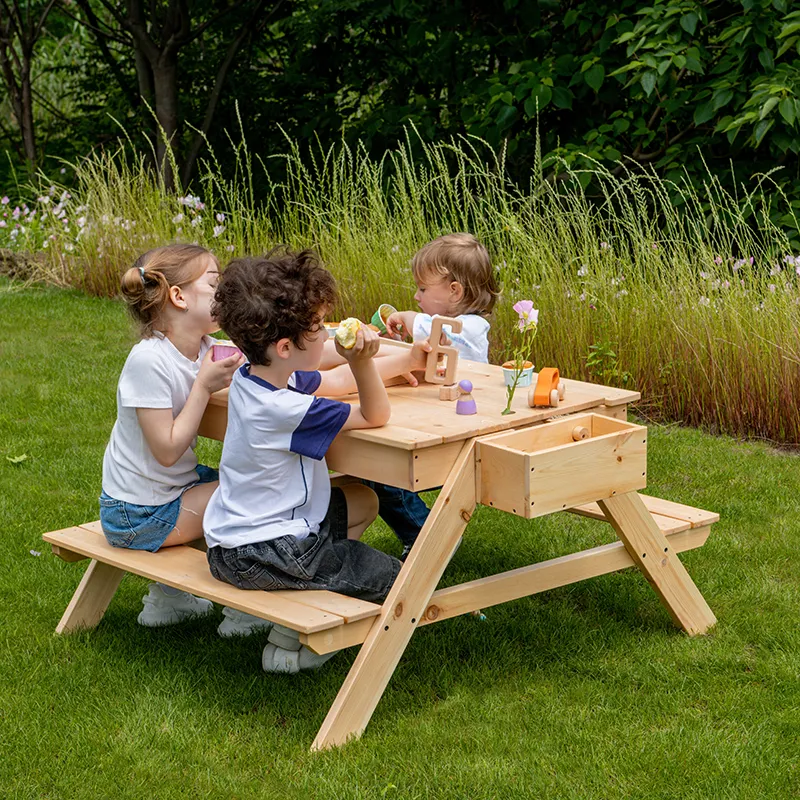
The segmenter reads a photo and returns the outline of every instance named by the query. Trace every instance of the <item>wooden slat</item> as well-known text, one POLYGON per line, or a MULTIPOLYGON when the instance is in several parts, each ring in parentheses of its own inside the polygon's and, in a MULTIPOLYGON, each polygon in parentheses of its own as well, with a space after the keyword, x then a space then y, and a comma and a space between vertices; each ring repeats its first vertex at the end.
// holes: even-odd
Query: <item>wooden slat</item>
POLYGON ((94 628, 101 620, 126 571, 93 559, 82 576, 81 581, 56 628, 56 634, 66 634, 77 630, 94 628))
MULTIPOLYGON (((469 378, 473 383, 473 393, 479 413, 470 417, 455 414, 454 404, 438 400, 438 386, 424 383, 417 388, 402 384, 388 389, 392 404, 392 419, 388 425, 380 428, 344 432, 338 438, 346 441, 359 440, 400 450, 415 450, 468 439, 489 433, 527 426, 556 416, 603 407, 623 406, 639 399, 639 393, 577 381, 565 380, 566 391, 565 400, 558 408, 531 409, 527 405, 527 392, 524 387, 517 391, 514 400, 515 415, 505 416, 501 413, 505 406, 505 390, 501 367, 460 360, 458 379, 469 378)), ((218 439, 224 438, 227 403, 227 390, 222 390, 211 398, 200 428, 200 435, 218 439)), ((348 396, 344 402, 357 402, 357 396, 348 396)))
POLYGON ((648 510, 652 513, 688 522, 694 527, 701 527, 719 522, 719 513, 705 510, 662 499, 641 494, 640 496, 648 510))
MULTIPOLYGON (((620 541, 609 544, 504 573, 435 591, 419 624, 424 626, 460 615, 590 578, 636 566, 620 541)), ((367 620, 322 632, 301 636, 301 640, 316 652, 325 653, 363 643, 371 627, 367 620)), ((668 535, 667 540, 677 553, 701 547, 706 542, 711 530, 710 525, 698 528, 677 531, 668 535)))
POLYGON ((364 643, 313 743, 312 749, 319 750, 343 744, 350 738, 359 736, 367 724, 436 586, 454 551, 475 507, 475 443, 469 441, 464 447, 421 532, 413 549, 396 580, 382 608, 381 614, 371 626, 364 643))
MULTIPOLYGON (((665 533, 708 526, 719 521, 719 514, 650 496, 640 493, 641 499, 654 518, 660 530, 665 533)), ((606 521, 605 516, 596 502, 569 509, 569 513, 573 513, 592 518, 606 521)))
POLYGON ((208 569, 205 554, 195 549, 184 546, 166 548, 156 553, 114 548, 88 527, 81 527, 67 534, 55 532, 44 534, 45 541, 75 552, 82 553, 105 564, 209 599, 213 601, 284 625, 300 632, 309 633, 342 625, 345 621, 343 617, 296 601, 293 594, 290 600, 285 592, 243 591, 214 579, 208 569))
MULTIPOLYGON (((333 592, 315 590, 303 591, 293 591, 279 590, 269 593, 276 598, 280 598, 339 616, 346 622, 352 622, 379 614, 380 606, 373 603, 333 592)), ((200 570, 208 571, 204 542, 200 540, 190 543, 186 546, 200 551, 203 555, 202 564, 198 563, 200 570)), ((102 528, 99 520, 84 524, 80 527, 102 537, 102 528)), ((242 590, 248 596, 254 592, 242 590)), ((162 549, 161 553, 167 552, 162 549)), ((236 591, 235 587, 230 587, 236 591)))
POLYGON ((681 626, 689 635, 703 634, 716 623, 716 618, 699 590, 657 526, 641 498, 635 491, 626 494, 599 500, 600 507, 637 565, 653 587, 677 624, 681 626))
MULTIPOLYGON (((659 514, 652 514, 653 518, 661 532, 667 535, 691 529, 691 523, 670 517, 666 517, 659 514)), ((567 509, 565 513, 570 513, 606 522, 608 521, 597 503, 591 503, 567 509)), ((644 494, 641 499, 645 499, 644 494)))

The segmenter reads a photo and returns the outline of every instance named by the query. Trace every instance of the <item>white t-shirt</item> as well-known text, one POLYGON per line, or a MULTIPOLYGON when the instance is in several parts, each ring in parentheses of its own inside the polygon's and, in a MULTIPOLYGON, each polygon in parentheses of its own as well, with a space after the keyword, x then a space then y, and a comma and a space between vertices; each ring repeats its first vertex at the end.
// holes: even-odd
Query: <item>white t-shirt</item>
POLYGON ((230 548, 289 535, 303 538, 318 531, 330 501, 330 480, 324 455, 348 418, 351 408, 343 402, 312 396, 322 380, 319 372, 295 372, 286 389, 281 389, 249 373, 249 365, 244 365, 234 373, 228 400, 228 420, 220 467, 220 485, 211 497, 204 516, 205 537, 208 545, 230 548))
POLYGON ((119 379, 117 391, 117 417, 104 455, 102 487, 106 494, 116 499, 139 505, 163 505, 179 497, 184 489, 198 480, 195 452, 196 438, 173 466, 165 467, 156 460, 145 438, 136 413, 136 408, 170 408, 175 419, 185 405, 203 359, 213 340, 207 336, 203 339, 197 360, 193 361, 182 354, 163 334, 157 332, 152 338, 144 339, 132 347, 119 379))
MULTIPOLYGON (((467 314, 454 317, 462 322, 462 333, 453 333, 449 325, 443 326, 443 330, 461 356, 466 359, 477 362, 488 363, 488 333, 490 326, 488 321, 483 317, 473 314, 467 314)), ((427 339, 431 334, 432 316, 417 312, 413 326, 413 340, 427 339)))

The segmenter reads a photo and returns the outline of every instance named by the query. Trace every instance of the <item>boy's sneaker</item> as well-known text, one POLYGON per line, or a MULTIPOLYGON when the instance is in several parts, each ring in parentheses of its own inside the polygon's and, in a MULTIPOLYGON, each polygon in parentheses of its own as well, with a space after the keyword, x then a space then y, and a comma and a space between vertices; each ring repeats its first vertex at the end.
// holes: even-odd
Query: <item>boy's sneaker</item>
POLYGON ((149 593, 142 600, 144 608, 140 613, 137 620, 139 624, 148 627, 158 627, 171 625, 190 618, 200 617, 208 615, 213 610, 213 603, 209 600, 197 597, 185 592, 179 591, 175 594, 168 593, 159 584, 153 583, 149 585, 149 593))
POLYGON ((337 651, 321 655, 315 653, 299 642, 299 634, 294 630, 275 624, 269 636, 269 641, 262 654, 262 667, 265 672, 295 674, 301 670, 314 669, 319 667, 332 657, 337 651))
POLYGON ((399 559, 401 562, 405 562, 412 549, 413 545, 404 545, 402 552, 399 559))
POLYGON ((255 632, 261 631, 265 632, 270 630, 273 624, 269 621, 229 607, 223 607, 222 611, 224 618, 216 630, 221 637, 248 636, 255 632))

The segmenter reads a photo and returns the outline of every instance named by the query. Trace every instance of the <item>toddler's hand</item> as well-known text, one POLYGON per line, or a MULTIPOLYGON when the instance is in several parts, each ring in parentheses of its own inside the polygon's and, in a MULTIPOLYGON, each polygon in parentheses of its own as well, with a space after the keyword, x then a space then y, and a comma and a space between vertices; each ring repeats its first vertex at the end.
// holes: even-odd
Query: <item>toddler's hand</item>
POLYGON ((235 370, 245 362, 244 355, 236 354, 215 362, 212 358, 213 348, 210 348, 203 360, 195 382, 204 388, 211 394, 229 386, 235 370))
POLYGON ((343 349, 337 340, 336 343, 336 349, 339 354, 348 361, 351 367, 365 363, 376 356, 380 347, 380 340, 377 332, 363 325, 356 333, 356 343, 351 349, 343 349))
POLYGON ((385 321, 385 326, 390 337, 395 338, 403 338, 408 333, 403 326, 402 312, 393 312, 385 321))

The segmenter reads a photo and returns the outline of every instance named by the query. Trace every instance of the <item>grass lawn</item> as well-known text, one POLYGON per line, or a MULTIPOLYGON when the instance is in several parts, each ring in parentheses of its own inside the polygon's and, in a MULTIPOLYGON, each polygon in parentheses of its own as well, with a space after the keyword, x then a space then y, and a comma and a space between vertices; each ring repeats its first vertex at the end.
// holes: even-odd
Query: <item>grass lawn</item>
MULTIPOLYGON (((416 632, 363 738, 338 751, 312 755, 308 748, 357 651, 348 649, 312 675, 266 676, 259 667, 264 638, 224 641, 214 632, 221 616, 158 631, 135 624, 147 581, 127 576, 97 630, 60 638, 52 633, 86 566, 55 559, 41 540, 42 532, 96 519, 103 450, 114 419, 116 380, 134 336, 121 304, 60 290, 19 287, 0 281, 0 521, 4 542, 0 555, 0 798, 15 798, 493 798, 786 798, 800 794, 800 457, 679 427, 652 427, 649 442, 649 493, 722 513, 706 546, 681 557, 720 621, 710 636, 690 639, 676 629, 643 577, 629 570, 486 610, 487 622, 467 615, 416 632)), ((610 526, 567 515, 528 522, 481 507, 444 579, 452 584, 613 540, 610 526)), ((381 522, 367 533, 368 541, 397 554, 400 546, 381 522)), ((216 464, 220 445, 202 441, 201 459, 216 464)))

